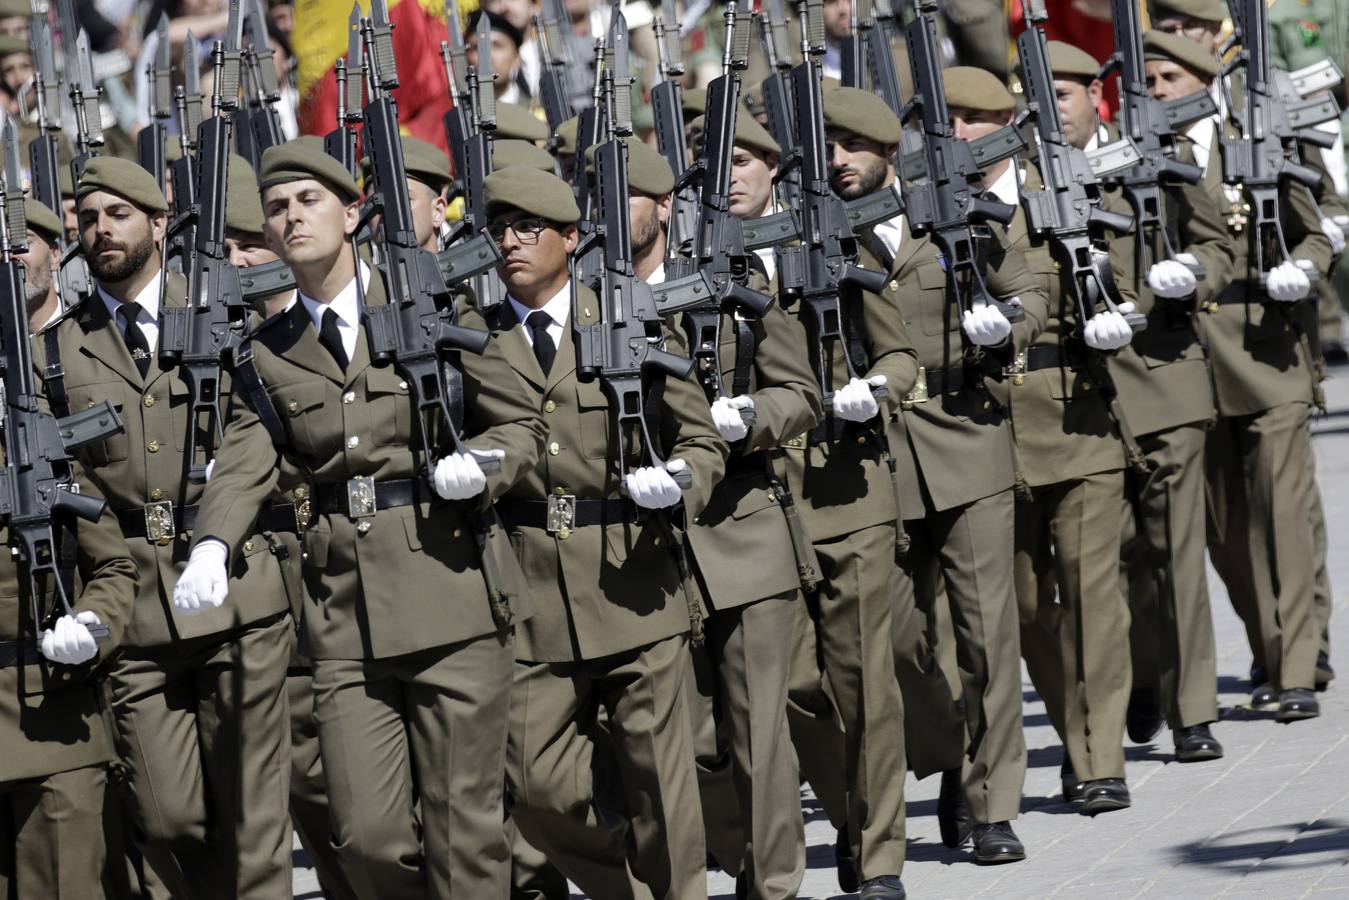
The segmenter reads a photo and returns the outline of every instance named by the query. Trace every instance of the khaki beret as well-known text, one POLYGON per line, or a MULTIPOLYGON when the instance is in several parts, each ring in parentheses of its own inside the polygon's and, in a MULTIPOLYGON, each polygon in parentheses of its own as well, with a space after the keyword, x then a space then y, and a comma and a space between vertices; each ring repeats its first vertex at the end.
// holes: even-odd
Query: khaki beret
POLYGON ((451 181, 449 157, 432 143, 410 136, 401 137, 406 175, 427 184, 435 190, 440 190, 451 181))
POLYGON ((1099 75, 1100 65, 1094 57, 1078 47, 1062 41, 1053 40, 1047 42, 1049 63, 1055 78, 1066 76, 1096 79, 1099 75))
POLYGON ((549 136, 547 125, 531 113, 526 107, 511 103, 497 103, 496 108, 496 124, 495 137, 503 139, 518 139, 536 142, 546 141, 549 136))
POLYGON ((1150 19, 1155 22, 1170 15, 1181 15, 1204 21, 1221 22, 1227 18, 1228 13, 1223 0, 1150 0, 1150 19))
POLYGON ((33 197, 29 197, 24 200, 25 219, 28 229, 39 233, 49 242, 55 242, 64 236, 65 231, 61 219, 45 205, 33 197))
POLYGON ((943 78, 948 106, 980 111, 1005 112, 1015 109, 1015 99, 1002 81, 988 70, 970 66, 956 66, 944 70, 943 78))
POLYGON ((882 98, 877 95, 861 89, 850 87, 838 87, 823 91, 824 116, 827 126, 841 129, 884 145, 898 145, 901 138, 901 123, 882 98))
POLYGON ((552 155, 535 144, 527 141, 510 139, 506 140, 494 141, 492 151, 492 161, 494 169, 522 166, 530 167, 552 173, 556 164, 552 155))
POLYGON ((1180 64, 1195 74, 1208 79, 1216 78, 1219 73, 1219 63, 1215 56, 1198 43, 1183 36, 1152 30, 1144 32, 1144 60, 1169 60, 1180 64))
POLYGON ((575 116, 560 124, 555 134, 555 151, 558 156, 572 155, 576 153, 579 124, 579 116, 575 116))
POLYGON ((154 176, 133 161, 116 157, 100 156, 89 160, 80 178, 75 195, 77 200, 95 191, 105 191, 121 197, 148 211, 168 212, 169 206, 154 176))
POLYGON ((60 162, 57 167, 57 171, 58 183, 62 198, 66 200, 71 200, 75 199, 73 178, 69 164, 65 162, 60 162))
POLYGON ((276 185, 300 180, 313 179, 321 181, 347 205, 360 200, 360 192, 353 177, 339 161, 324 152, 322 139, 312 135, 305 135, 291 141, 268 148, 263 155, 259 180, 260 192, 276 185))
MULTIPOLYGON (((766 129, 743 110, 736 117, 736 125, 733 145, 761 152, 781 155, 781 149, 766 129)), ((701 154, 704 141, 705 117, 700 116, 690 124, 691 137, 690 144, 695 155, 701 154)))
POLYGON ((4 33, 0 33, 0 57, 6 56, 17 53, 26 53, 30 52, 30 42, 25 38, 19 37, 4 33))
POLYGON ((495 171, 484 179, 483 188, 484 200, 488 216, 492 217, 508 209, 517 209, 552 222, 572 224, 579 220, 580 212, 570 186, 556 175, 527 167, 511 167, 495 171))
POLYGON ((682 111, 686 120, 696 116, 702 115, 705 111, 707 99, 707 90, 702 88, 690 88, 682 91, 681 99, 682 111))
POLYGON ((171 136, 166 138, 164 145, 164 159, 166 164, 172 163, 182 158, 183 155, 181 142, 177 137, 171 136))
MULTIPOLYGON (((628 180, 630 192, 635 192, 654 197, 660 197, 670 193, 674 185, 674 174, 664 157, 633 135, 624 139, 628 149, 628 180)), ((587 172, 594 172, 594 158, 598 145, 587 149, 587 172)))
POLYGON ((31 18, 33 14, 30 3, 25 0, 0 0, 0 18, 7 18, 16 17, 31 18))
POLYGON ((257 179, 249 161, 237 154, 231 154, 229 160, 226 201, 226 227, 254 234, 262 234, 264 219, 257 179))

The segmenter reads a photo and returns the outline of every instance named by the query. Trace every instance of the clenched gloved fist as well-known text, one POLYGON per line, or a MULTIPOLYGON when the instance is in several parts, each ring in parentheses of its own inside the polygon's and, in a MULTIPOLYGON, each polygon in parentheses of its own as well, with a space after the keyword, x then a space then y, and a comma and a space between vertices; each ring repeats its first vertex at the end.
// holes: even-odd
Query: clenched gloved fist
POLYGON ((1187 297, 1195 292, 1197 281, 1192 271, 1178 259, 1167 259, 1155 263, 1150 269, 1147 280, 1149 286, 1157 296, 1169 299, 1177 299, 1187 297))
POLYGON ((97 644, 87 626, 101 624, 97 615, 91 611, 82 611, 73 616, 64 615, 57 619, 53 628, 43 630, 39 640, 41 654, 53 662, 69 665, 79 665, 97 656, 97 644))
POLYGON ((1266 278, 1266 291, 1271 300, 1282 302, 1293 302, 1305 298, 1310 291, 1310 281, 1307 275, 1297 263, 1286 261, 1268 271, 1266 278))
POLYGON ((854 378, 846 385, 834 392, 832 400, 832 412, 834 416, 852 422, 867 422, 879 413, 879 405, 872 393, 872 388, 885 386, 888 378, 882 374, 865 379, 854 378))
POLYGON ((1344 251, 1346 244, 1346 237, 1344 229, 1333 219, 1323 216, 1320 221, 1321 229, 1331 243, 1334 254, 1339 255, 1344 251))
POLYGON ((1134 310, 1134 304, 1126 302, 1118 305, 1118 311, 1105 311, 1092 316, 1084 329, 1083 337, 1089 347, 1099 350, 1116 350, 1129 344, 1132 338, 1132 330, 1125 317, 1134 310))
POLYGON ((671 507, 680 501, 682 492, 671 474, 686 471, 687 465, 683 459, 670 459, 664 467, 654 466, 639 467, 626 475, 625 482, 629 496, 637 506, 648 509, 659 509, 671 507))
POLYGON ((183 614, 193 614, 220 607, 228 594, 228 576, 226 566, 228 551, 226 545, 221 541, 207 538, 192 549, 188 562, 174 589, 173 604, 183 614))
MULTIPOLYGON (((962 327, 969 340, 975 345, 985 347, 996 346, 1004 342, 1011 333, 1013 325, 995 305, 987 304, 965 311, 962 316, 962 327)), ((1020 298, 1013 298, 1010 303, 1020 305, 1020 298)))
POLYGON ((452 453, 437 461, 433 474, 433 484, 437 494, 444 500, 467 500, 480 495, 486 484, 486 476, 479 464, 478 459, 504 458, 504 450, 496 449, 487 451, 471 450, 466 453, 452 453))
POLYGON ((732 397, 718 397, 711 405, 712 418, 723 439, 731 443, 740 440, 748 434, 749 428, 740 411, 747 409, 754 410, 753 398, 745 394, 732 397))

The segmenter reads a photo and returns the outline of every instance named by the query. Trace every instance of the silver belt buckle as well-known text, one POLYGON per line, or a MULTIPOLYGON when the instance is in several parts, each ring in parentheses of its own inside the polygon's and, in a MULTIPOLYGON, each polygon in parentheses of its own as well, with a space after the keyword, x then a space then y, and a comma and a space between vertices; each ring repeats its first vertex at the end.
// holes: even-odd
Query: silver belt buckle
POLYGON ((575 527, 575 509, 576 497, 572 494, 555 495, 549 495, 547 503, 546 529, 549 534, 570 533, 575 527))
POLYGON ((348 510, 348 517, 354 520, 373 517, 377 512, 375 482, 374 477, 366 476, 349 479, 346 483, 348 510))
POLYGON ((928 402, 930 398, 928 390, 925 366, 919 366, 916 380, 913 388, 902 400, 901 405, 902 409, 912 409, 915 404, 928 402))
POLYGON ((167 545, 173 540, 177 532, 174 521, 172 501, 158 501, 146 505, 143 510, 146 529, 146 538, 148 542, 161 545, 167 545))

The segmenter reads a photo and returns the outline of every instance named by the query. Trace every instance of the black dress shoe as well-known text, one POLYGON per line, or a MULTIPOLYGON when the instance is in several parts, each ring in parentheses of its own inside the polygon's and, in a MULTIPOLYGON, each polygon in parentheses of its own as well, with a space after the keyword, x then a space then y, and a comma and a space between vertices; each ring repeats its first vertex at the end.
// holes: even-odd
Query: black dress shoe
POLYGON ((1304 688, 1293 688, 1283 692, 1279 699, 1278 708, 1275 717, 1276 721, 1285 723, 1318 717, 1320 715, 1319 702, 1312 691, 1304 688))
POLYGON ((1207 724, 1201 724, 1172 731, 1176 757, 1179 762, 1196 762, 1223 758, 1223 749, 1221 745, 1213 736, 1207 724))
POLYGON ((1329 661, 1327 652, 1318 652, 1315 676, 1315 690, 1324 692, 1335 679, 1335 672, 1329 661))
POLYGON ((1152 741, 1164 724, 1164 718, 1159 706, 1155 690, 1150 687, 1140 687, 1131 692, 1126 715, 1127 734, 1133 743, 1144 744, 1152 741))
POLYGON ((835 853, 837 880, 841 890, 845 893, 856 893, 859 888, 859 875, 855 859, 846 832, 841 832, 836 836, 835 853))
POLYGON ((961 769, 943 771, 937 810, 940 834, 944 845, 949 848, 961 847, 969 838, 971 831, 971 824, 961 778, 961 769))
POLYGON ((973 844, 976 863, 982 865, 995 865, 1025 860, 1025 848, 1014 832, 1009 821, 987 824, 978 824, 973 826, 973 844))
POLYGON ((895 875, 886 875, 867 880, 861 887, 860 900, 905 900, 906 893, 899 876, 895 875))
POLYGON ((1079 802, 1083 796, 1083 786, 1077 777, 1070 761, 1065 757, 1060 769, 1062 791, 1065 802, 1079 802))
POLYGON ((1264 667, 1253 662, 1250 667, 1249 672, 1249 681, 1252 686, 1263 684, 1270 680, 1264 667))
POLYGON ((1100 813, 1131 807, 1131 799, 1125 780, 1117 778, 1091 780, 1083 783, 1083 797, 1080 812, 1084 815, 1094 816, 1100 813))
POLYGON ((1278 708, 1280 701, 1279 695, 1269 682, 1259 684, 1253 689, 1250 700, 1250 705, 1253 710, 1260 711, 1271 711, 1278 708))
POLYGON ((1333 366, 1342 365, 1349 361, 1349 352, 1342 343, 1335 341, 1328 341, 1322 344, 1322 354, 1327 365, 1333 366))

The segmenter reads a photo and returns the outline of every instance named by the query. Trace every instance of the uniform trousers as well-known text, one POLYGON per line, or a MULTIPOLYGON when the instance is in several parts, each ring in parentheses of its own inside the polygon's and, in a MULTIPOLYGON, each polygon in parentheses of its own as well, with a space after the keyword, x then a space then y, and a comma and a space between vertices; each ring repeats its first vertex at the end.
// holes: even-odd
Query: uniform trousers
POLYGON ((839 763, 846 753, 844 736, 838 711, 824 666, 810 605, 804 602, 793 605, 793 632, 787 696, 787 721, 802 780, 808 782, 832 826, 846 838, 847 820, 847 785, 844 769, 839 763))
POLYGON ((106 770, 104 766, 91 766, 41 777, 0 783, 0 896, 12 900, 100 900, 105 896, 101 879, 106 858, 102 822, 106 770))
POLYGON ((505 898, 509 892, 509 850, 502 827, 505 753, 514 647, 513 632, 496 632, 448 645, 388 658, 314 661, 314 708, 336 848, 351 889, 364 900, 505 898))
POLYGON ((111 705, 119 755, 126 765, 135 821, 145 857, 174 897, 289 898, 292 892, 291 833, 287 804, 290 769, 289 714, 284 682, 294 639, 290 617, 282 615, 230 633, 179 641, 169 646, 123 651, 110 670, 111 705))
POLYGON ((1080 781, 1124 777, 1123 737, 1131 679, 1128 606, 1119 588, 1120 530, 1123 474, 1117 470, 1031 489, 1030 499, 1017 498, 1015 580, 1021 616, 1022 651, 1032 680, 1080 781))

